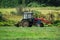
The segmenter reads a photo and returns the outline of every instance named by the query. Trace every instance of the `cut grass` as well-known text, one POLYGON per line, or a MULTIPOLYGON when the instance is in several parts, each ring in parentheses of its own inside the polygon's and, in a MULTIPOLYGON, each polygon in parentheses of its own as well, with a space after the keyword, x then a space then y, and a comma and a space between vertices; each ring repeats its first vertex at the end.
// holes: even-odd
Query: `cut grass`
POLYGON ((36 40, 34 39, 38 40, 36 39, 40 40, 38 39, 45 40, 43 39, 48 40, 52 40, 59 39, 60 40, 60 28, 58 27, 42 27, 44 28, 40 27, 18 27, 20 28, 16 27, 10 27, 6 26, 4 27, 0 27, 0 39, 3 40, 3 39, 6 40, 6 39, 9 40, 14 40, 12 39, 17 40, 21 40, 19 39, 26 40, 26 39, 29 40, 27 39, 33 40, 31 39, 36 40))

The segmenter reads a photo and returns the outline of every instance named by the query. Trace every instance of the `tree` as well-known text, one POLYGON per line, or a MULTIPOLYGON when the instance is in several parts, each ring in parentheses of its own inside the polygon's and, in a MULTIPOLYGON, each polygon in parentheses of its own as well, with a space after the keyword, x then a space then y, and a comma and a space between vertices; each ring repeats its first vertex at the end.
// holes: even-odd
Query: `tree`
POLYGON ((16 7, 18 5, 18 1, 16 0, 0 0, 1 7, 7 8, 8 7, 16 7))

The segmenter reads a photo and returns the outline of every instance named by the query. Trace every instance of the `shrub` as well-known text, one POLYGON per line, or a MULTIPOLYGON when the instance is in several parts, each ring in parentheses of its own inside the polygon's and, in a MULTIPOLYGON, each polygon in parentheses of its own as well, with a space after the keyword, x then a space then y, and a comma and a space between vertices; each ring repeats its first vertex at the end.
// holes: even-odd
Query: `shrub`
POLYGON ((0 22, 0 26, 14 26, 15 22, 16 21, 9 20, 8 21, 0 22))
POLYGON ((1 21, 5 21, 8 20, 4 17, 4 13, 3 15, 1 11, 0 14, 0 23, 1 21))
POLYGON ((56 22, 55 20, 53 25, 58 26, 60 25, 60 20, 56 20, 56 22))
POLYGON ((60 20, 56 20, 55 22, 54 20, 54 24, 60 23, 60 20))
POLYGON ((40 7, 40 5, 36 2, 32 2, 27 5, 29 7, 40 7))
POLYGON ((26 6, 31 7, 46 7, 48 5, 44 4, 40 4, 37 2, 32 2, 30 3, 26 6))
POLYGON ((9 13, 13 14, 11 15, 17 15, 17 13, 13 11, 9 13))
POLYGON ((3 15, 1 11, 0 14, 0 21, 3 21, 3 15))
POLYGON ((33 10, 34 16, 35 17, 40 17, 41 16, 41 12, 40 12, 33 10))
POLYGON ((48 5, 44 4, 41 4, 40 7, 46 7, 48 5))

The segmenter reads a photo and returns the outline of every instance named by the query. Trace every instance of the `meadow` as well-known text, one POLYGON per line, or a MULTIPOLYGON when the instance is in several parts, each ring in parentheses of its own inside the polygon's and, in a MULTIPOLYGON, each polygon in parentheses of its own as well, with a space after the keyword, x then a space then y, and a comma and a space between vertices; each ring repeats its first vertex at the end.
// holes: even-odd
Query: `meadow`
POLYGON ((5 26, 1 26, 0 29, 0 40, 60 40, 60 27, 34 27, 36 26, 28 27, 18 27, 20 28, 13 26, 9 26, 11 27, 5 26))
MULTIPOLYGON (((16 15, 17 11, 16 8, 0 8, 0 12, 2 12, 3 16, 7 21, 5 22, 0 22, 0 36, 0 40, 60 40, 60 23, 55 24, 53 25, 54 24, 50 25, 46 25, 43 27, 38 27, 34 26, 30 27, 20 27, 22 26, 18 27, 15 27, 14 24, 21 20, 22 18, 22 16, 18 15, 16 15), (10 26, 5 25, 7 26, 1 26, 2 25, 4 24, 9 24, 10 26), (13 12, 13 13, 12 14, 12 12, 13 12), (13 24, 14 25, 12 25, 12 24, 13 24), (57 25, 58 25, 58 26, 57 27, 57 25)), ((38 16, 40 13, 45 14, 43 15, 48 16, 46 14, 50 13, 51 12, 55 15, 56 19, 59 19, 60 21, 60 19, 56 17, 58 13, 59 15, 60 13, 60 7, 43 7, 39 8, 41 7, 38 7, 34 8, 26 8, 26 10, 30 9, 31 10, 35 10, 33 11, 37 13, 36 11, 38 11, 38 16)))

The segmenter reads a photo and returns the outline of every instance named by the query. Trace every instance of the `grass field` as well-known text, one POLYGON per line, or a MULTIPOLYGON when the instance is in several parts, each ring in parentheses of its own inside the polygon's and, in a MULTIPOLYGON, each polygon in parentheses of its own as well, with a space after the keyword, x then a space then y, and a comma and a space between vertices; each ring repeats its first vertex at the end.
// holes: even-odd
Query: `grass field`
MULTIPOLYGON (((50 27, 46 25, 48 27, 33 27, 35 26, 31 27, 22 27, 8 26, 0 26, 0 40, 60 40, 60 26, 59 24, 60 24, 60 23, 58 24, 59 26, 56 26, 51 25, 51 27, 50 27)), ((1 13, 5 15, 2 16, 7 17, 5 18, 9 20, 12 21, 10 20, 18 22, 19 21, 23 18, 21 16, 13 15, 12 16, 11 12, 15 12, 16 13, 17 12, 15 8, 0 8, 0 12, 3 12, 1 13)), ((44 7, 38 8, 39 7, 35 8, 29 8, 29 9, 33 10, 46 14, 50 12, 51 12, 51 11, 60 13, 60 7, 44 7)), ((7 23, 10 21, 6 22, 7 23)), ((28 10, 28 8, 26 9, 28 10)), ((54 12, 54 14, 55 14, 55 13, 54 12)), ((57 14, 58 13, 56 13, 56 14, 57 14)), ((14 23, 15 23, 16 22, 14 22, 14 23)))
POLYGON ((60 40, 60 27, 33 27, 35 26, 31 27, 18 27, 20 28, 13 26, 9 26, 11 27, 5 26, 1 26, 0 29, 0 40, 60 40))

